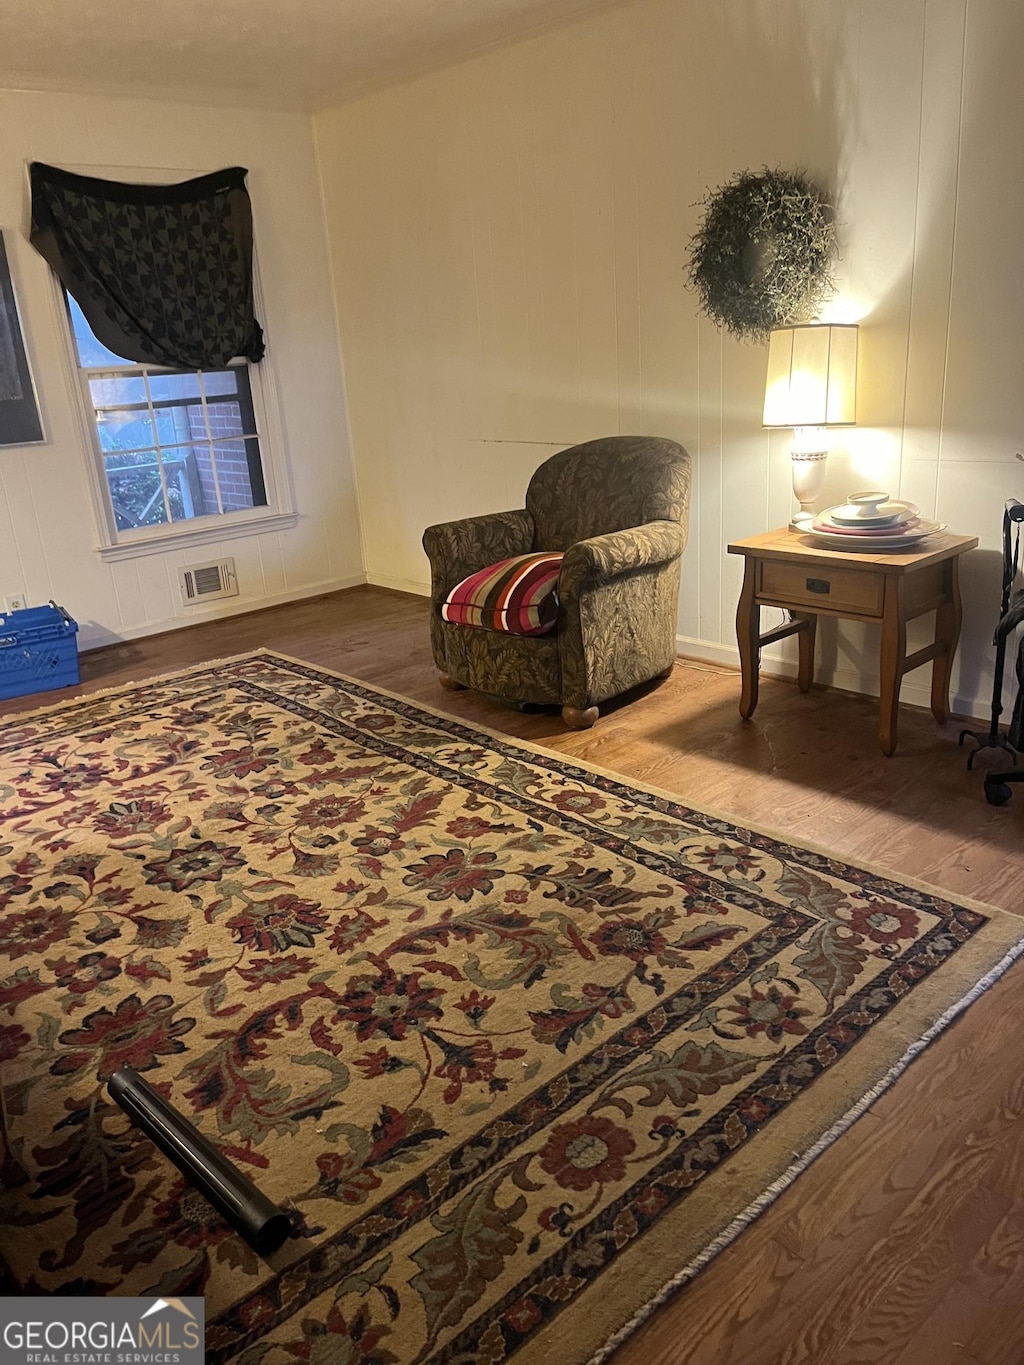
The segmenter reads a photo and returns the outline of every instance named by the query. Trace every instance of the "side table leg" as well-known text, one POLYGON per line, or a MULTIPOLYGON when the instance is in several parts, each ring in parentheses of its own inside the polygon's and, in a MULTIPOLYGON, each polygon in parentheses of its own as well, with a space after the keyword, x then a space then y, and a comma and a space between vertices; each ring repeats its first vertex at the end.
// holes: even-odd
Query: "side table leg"
POLYGON ((934 718, 941 724, 949 719, 949 688, 953 661, 960 634, 962 619, 962 607, 959 586, 959 555, 947 563, 948 578, 946 598, 936 611, 935 632, 936 642, 944 647, 932 662, 931 709, 934 718))
POLYGON ((880 654, 880 695, 879 742, 883 753, 890 757, 895 751, 897 743, 899 693, 906 660, 906 622, 902 588, 903 578, 888 574, 885 580, 883 615, 880 654))
POLYGON ((742 719, 749 719, 753 714, 758 702, 759 679, 759 637, 760 615, 756 599, 757 559, 749 555, 745 557, 744 580, 737 608, 736 623, 738 650, 740 656, 742 685, 739 709, 742 719))
POLYGON ((807 693, 812 686, 814 674, 817 615, 810 615, 803 618, 803 627, 798 633, 798 686, 801 693, 807 693))

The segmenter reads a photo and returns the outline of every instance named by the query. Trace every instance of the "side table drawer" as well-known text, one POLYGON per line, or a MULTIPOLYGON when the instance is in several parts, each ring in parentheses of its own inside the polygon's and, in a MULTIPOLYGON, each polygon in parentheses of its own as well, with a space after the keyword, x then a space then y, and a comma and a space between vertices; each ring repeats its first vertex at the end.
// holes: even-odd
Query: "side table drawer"
POLYGON ((813 612, 824 610, 847 612, 870 616, 882 617, 884 594, 884 575, 880 572, 767 560, 760 563, 759 596, 769 597, 813 612))

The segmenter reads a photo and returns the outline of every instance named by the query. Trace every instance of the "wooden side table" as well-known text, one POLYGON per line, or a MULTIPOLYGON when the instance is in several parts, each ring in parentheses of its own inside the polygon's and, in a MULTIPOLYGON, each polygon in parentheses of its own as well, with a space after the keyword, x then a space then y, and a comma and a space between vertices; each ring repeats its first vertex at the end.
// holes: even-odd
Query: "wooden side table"
POLYGON ((902 675, 932 660, 931 711, 940 723, 949 719, 948 691, 952 664, 959 636, 962 615, 958 578, 960 556, 977 546, 978 539, 944 533, 929 537, 920 549, 897 553, 867 553, 836 551, 818 547, 811 536, 781 528, 728 544, 728 551, 745 557, 744 580, 737 611, 737 637, 742 669, 741 716, 751 718, 758 701, 759 650, 764 645, 793 634, 799 635, 798 686, 806 693, 813 681, 816 622, 819 615, 881 623, 879 743, 884 754, 892 755, 896 749, 899 693, 902 675), (908 656, 906 650, 906 622, 932 610, 936 610, 935 641, 908 656), (777 606, 789 610, 791 621, 761 634, 760 625, 761 606, 777 606))

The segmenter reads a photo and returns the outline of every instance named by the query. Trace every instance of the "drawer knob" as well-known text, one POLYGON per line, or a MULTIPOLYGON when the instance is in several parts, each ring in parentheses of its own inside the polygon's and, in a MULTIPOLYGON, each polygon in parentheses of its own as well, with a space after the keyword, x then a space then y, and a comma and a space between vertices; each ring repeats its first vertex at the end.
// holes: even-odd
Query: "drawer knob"
POLYGON ((805 581, 807 590, 813 593, 825 595, 830 594, 830 581, 818 578, 809 578, 805 581))

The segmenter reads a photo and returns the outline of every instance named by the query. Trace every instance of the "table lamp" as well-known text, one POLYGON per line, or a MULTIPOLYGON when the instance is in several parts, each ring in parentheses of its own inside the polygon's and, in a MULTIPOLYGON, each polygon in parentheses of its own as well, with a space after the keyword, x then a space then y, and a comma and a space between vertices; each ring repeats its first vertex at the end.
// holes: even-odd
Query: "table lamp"
POLYGON ((857 353, 857 325, 806 324, 773 329, 770 334, 763 421, 764 428, 793 428, 792 463, 793 492, 802 509, 792 517, 791 529, 807 529, 814 520, 813 506, 821 486, 828 451, 823 427, 855 424, 857 353))

